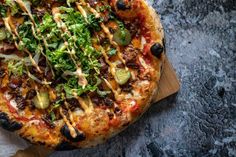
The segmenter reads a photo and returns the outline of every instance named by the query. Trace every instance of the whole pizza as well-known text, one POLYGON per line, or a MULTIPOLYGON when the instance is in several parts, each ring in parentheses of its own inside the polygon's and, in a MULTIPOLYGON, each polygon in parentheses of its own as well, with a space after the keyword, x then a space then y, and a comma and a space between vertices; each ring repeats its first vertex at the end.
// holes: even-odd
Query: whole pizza
POLYGON ((148 108, 156 96, 158 84, 164 59, 164 33, 159 18, 153 8, 149 6, 145 0, 29 0, 0 0, 0 124, 5 130, 15 132, 25 139, 36 144, 41 144, 57 150, 64 150, 94 146, 107 140, 124 129, 142 115, 148 108))

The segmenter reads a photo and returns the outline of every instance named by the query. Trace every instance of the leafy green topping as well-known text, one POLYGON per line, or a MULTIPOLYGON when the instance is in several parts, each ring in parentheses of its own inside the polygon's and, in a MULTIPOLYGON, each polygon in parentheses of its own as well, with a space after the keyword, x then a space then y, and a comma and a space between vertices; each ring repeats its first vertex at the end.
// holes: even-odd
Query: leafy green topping
POLYGON ((0 41, 6 39, 7 35, 5 28, 0 28, 0 41))
POLYGON ((19 8, 15 1, 13 0, 5 0, 5 4, 9 7, 11 11, 11 15, 15 15, 17 12, 18 14, 19 8))
POLYGON ((116 55, 117 52, 116 49, 113 48, 109 50, 108 53, 109 56, 113 56, 116 55))
POLYGON ((7 15, 7 10, 5 6, 0 3, 0 13, 1 17, 6 17, 7 15))
POLYGON ((8 63, 8 71, 14 75, 22 76, 21 75, 23 74, 23 70, 24 66, 23 61, 18 61, 10 60, 8 63))
POLYGON ((100 12, 102 12, 107 11, 105 10, 111 11, 111 6, 109 5, 101 5, 103 6, 98 6, 98 8, 96 10, 100 12))
MULTIPOLYGON (((18 33, 13 32, 11 38, 21 52, 22 50, 22 60, 18 59, 8 62, 8 69, 11 74, 18 75, 27 74, 30 78, 39 83, 49 85, 59 77, 62 81, 56 87, 57 95, 60 99, 51 107, 53 113, 53 109, 58 107, 65 99, 74 97, 90 91, 92 92, 96 91, 101 96, 107 96, 112 91, 100 91, 97 86, 102 82, 99 78, 101 66, 99 60, 101 52, 93 47, 95 44, 95 39, 92 32, 101 30, 100 24, 103 20, 102 17, 97 19, 94 14, 87 12, 87 17, 84 17, 79 11, 69 6, 76 1, 77 0, 67 0, 67 6, 70 7, 63 6, 56 8, 60 11, 54 15, 50 12, 46 12, 41 15, 31 14, 31 5, 37 5, 41 3, 41 1, 35 0, 28 1, 24 0, 20 7, 14 0, 5 0, 4 4, 0 6, 0 13, 2 17, 5 17, 8 12, 13 16, 17 14, 17 17, 22 14, 24 21, 23 23, 16 27, 18 33), (39 79, 45 78, 45 74, 50 70, 53 74, 53 80, 48 81, 39 79), (46 60, 46 65, 39 65, 40 59, 46 60), (81 85, 81 80, 85 79, 85 85, 81 85), (37 71, 39 75, 33 73, 37 71), (40 71, 42 70, 43 74, 40 71)), ((109 11, 110 20, 113 20, 117 22, 120 28, 118 36, 124 46, 126 44, 127 34, 123 23, 119 21, 116 17, 111 14, 111 7, 107 5, 96 8, 98 12, 104 12, 109 11)), ((117 54, 116 49, 111 48, 108 52, 109 57, 117 54)))
MULTIPOLYGON (((17 32, 18 30, 19 38, 16 39, 20 51, 28 50, 32 56, 36 56, 36 54, 42 54, 47 60, 47 66, 51 65, 53 72, 56 76, 54 78, 63 77, 65 73, 69 73, 69 75, 66 75, 64 83, 58 85, 58 89, 62 90, 66 93, 66 97, 72 97, 78 95, 78 96, 88 91, 96 91, 98 84, 97 78, 100 73, 100 68, 101 66, 98 60, 100 56, 100 52, 95 49, 92 44, 92 31, 98 31, 101 29, 100 26, 101 18, 96 18, 93 14, 89 14, 86 20, 79 11, 77 11, 73 8, 69 8, 63 6, 58 8, 61 13, 57 15, 60 20, 61 26, 59 26, 57 22, 54 18, 50 13, 46 13, 40 21, 37 16, 33 15, 33 22, 30 16, 25 13, 23 15, 25 19, 24 23, 19 26, 17 32), (81 75, 85 76, 87 82, 86 86, 82 86, 79 84, 80 76, 81 75), (78 74, 78 68, 81 68, 83 74, 78 74)), ((14 73, 22 73, 24 69, 23 63, 21 69, 13 70, 14 73)), ((8 66, 13 68, 13 63, 8 66)))

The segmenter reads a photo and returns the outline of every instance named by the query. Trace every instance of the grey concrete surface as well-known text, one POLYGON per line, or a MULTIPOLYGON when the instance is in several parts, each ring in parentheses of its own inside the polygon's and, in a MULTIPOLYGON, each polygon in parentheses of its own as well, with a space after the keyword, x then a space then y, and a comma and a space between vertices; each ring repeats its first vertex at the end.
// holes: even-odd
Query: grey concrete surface
POLYGON ((50 157, 156 157, 164 156, 169 157, 189 157, 202 156, 206 157, 217 156, 227 157, 236 156, 236 0, 160 0, 153 2, 153 5, 159 13, 166 32, 167 50, 167 54, 177 72, 182 84, 179 94, 175 97, 170 97, 163 101, 152 106, 142 118, 123 132, 110 140, 105 144, 90 149, 78 150, 67 152, 55 152, 50 157))

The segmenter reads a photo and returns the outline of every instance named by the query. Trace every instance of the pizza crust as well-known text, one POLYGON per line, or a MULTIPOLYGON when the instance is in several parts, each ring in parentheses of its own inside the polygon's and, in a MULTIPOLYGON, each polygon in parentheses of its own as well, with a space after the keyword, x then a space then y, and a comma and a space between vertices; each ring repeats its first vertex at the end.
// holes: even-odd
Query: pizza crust
MULTIPOLYGON (((15 128, 11 129, 10 125, 17 121, 12 115, 7 108, 7 103, 4 98, 3 94, 0 94, 0 121, 4 121, 9 124, 8 129, 10 131, 14 131, 22 137, 28 140, 32 143, 45 145, 45 146, 59 150, 68 150, 78 148, 84 148, 91 147, 104 142, 119 133, 123 130, 128 126, 134 122, 148 109, 155 98, 157 94, 159 81, 161 74, 161 70, 165 59, 165 55, 163 52, 159 58, 155 58, 154 61, 155 69, 152 74, 152 78, 153 78, 148 88, 150 90, 146 93, 147 97, 139 102, 141 109, 137 114, 131 114, 127 112, 120 115, 117 119, 119 124, 115 127, 111 127, 107 114, 104 110, 94 110, 96 111, 86 113, 87 115, 83 117, 83 120, 76 120, 81 124, 80 128, 86 131, 86 139, 78 143, 73 143, 65 139, 60 133, 60 129, 63 125, 62 121, 59 121, 56 128, 54 129, 44 127, 44 129, 39 129, 39 122, 36 120, 28 122, 24 124, 15 124, 15 128)), ((152 7, 148 5, 146 1, 142 0, 135 1, 142 6, 142 14, 146 19, 145 25, 151 32, 151 38, 155 41, 163 44, 164 34, 163 28, 161 24, 160 19, 155 11, 152 7)))

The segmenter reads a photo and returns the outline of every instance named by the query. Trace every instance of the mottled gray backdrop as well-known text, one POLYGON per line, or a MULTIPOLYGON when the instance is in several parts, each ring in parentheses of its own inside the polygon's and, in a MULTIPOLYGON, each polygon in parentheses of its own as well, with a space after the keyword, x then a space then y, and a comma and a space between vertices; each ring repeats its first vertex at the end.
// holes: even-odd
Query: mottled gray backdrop
POLYGON ((159 13, 166 32, 167 50, 167 54, 173 65, 176 70, 182 84, 181 90, 176 98, 172 97, 152 106, 148 112, 137 122, 126 130, 106 143, 95 148, 68 152, 55 152, 50 157, 135 157, 182 156, 186 157, 197 156, 220 156, 224 157, 231 156, 236 156, 236 39, 236 0, 160 0, 153 2, 153 5, 159 13))

